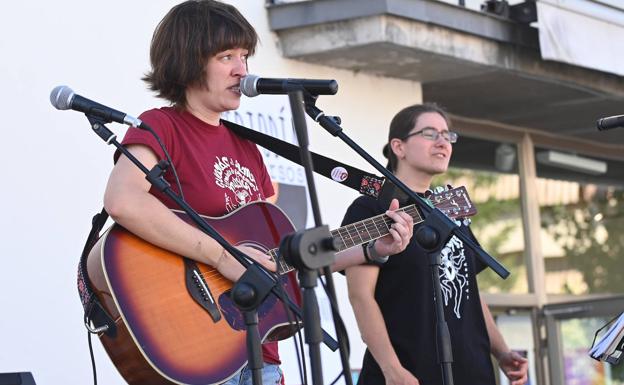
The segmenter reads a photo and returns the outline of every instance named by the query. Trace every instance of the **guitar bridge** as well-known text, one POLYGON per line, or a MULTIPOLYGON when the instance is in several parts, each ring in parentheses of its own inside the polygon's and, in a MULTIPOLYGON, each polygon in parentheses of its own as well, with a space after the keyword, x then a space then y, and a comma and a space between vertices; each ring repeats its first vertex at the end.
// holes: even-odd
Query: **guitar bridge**
POLYGON ((208 312, 215 323, 219 321, 222 317, 218 307, 214 298, 196 263, 187 258, 184 258, 185 272, 185 279, 187 290, 196 303, 208 312))

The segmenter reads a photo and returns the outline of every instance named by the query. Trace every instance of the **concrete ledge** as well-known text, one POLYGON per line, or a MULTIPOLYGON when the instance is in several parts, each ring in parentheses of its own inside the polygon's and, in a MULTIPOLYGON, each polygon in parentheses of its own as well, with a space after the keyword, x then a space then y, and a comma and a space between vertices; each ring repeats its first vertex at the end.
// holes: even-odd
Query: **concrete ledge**
POLYGON ((541 60, 536 29, 491 15, 432 0, 316 0, 268 6, 271 27, 278 35, 283 55, 297 60, 386 77, 405 79, 422 83, 424 100, 439 102, 455 114, 470 118, 481 119, 556 133, 557 135, 608 144, 624 144, 624 132, 596 136, 595 119, 604 116, 624 114, 624 77, 562 63, 541 60))
POLYGON ((275 31, 316 25, 384 14, 436 25, 490 39, 537 48, 538 44, 537 30, 529 26, 516 23, 494 15, 480 12, 439 1, 422 0, 315 0, 301 2, 280 4, 269 6, 269 19, 271 28, 275 31))

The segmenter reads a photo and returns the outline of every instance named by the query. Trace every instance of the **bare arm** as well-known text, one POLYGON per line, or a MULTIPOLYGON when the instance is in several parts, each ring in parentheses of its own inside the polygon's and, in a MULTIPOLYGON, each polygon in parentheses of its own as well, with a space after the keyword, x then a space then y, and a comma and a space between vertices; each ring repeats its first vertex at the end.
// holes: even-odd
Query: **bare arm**
POLYGON ((501 369, 509 379, 512 385, 522 385, 526 383, 527 379, 528 364, 527 359, 521 356, 516 352, 510 351, 505 342, 503 337, 495 323, 487 304, 481 298, 481 305, 491 346, 491 353, 497 360, 501 369))
POLYGON ((346 272, 349 297, 363 340, 383 372, 387 385, 418 385, 418 381, 410 372, 403 368, 391 343, 381 311, 374 297, 374 292, 379 272, 379 267, 370 265, 361 265, 347 268, 346 272))
MULTIPOLYGON (((245 269, 227 253, 226 254, 217 242, 199 230, 181 220, 154 196, 149 193, 150 185, 143 174, 129 159, 122 155, 110 175, 104 198, 104 205, 113 220, 143 239, 153 244, 192 259, 215 267, 226 277, 235 282, 245 269)), ((128 147, 129 151, 150 170, 157 163, 158 159, 152 150, 143 145, 133 145, 128 147)), ((244 251, 264 265, 274 270, 274 266, 264 254, 246 249, 244 251)))

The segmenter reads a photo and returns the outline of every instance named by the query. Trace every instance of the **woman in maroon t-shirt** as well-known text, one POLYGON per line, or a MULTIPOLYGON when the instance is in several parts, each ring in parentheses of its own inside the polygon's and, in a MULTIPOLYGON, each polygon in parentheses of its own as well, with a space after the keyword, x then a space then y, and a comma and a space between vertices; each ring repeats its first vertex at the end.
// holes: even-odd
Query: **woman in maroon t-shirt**
MULTIPOLYGON (((255 145, 234 135, 220 121, 222 112, 238 109, 240 101, 240 81, 247 73, 247 58, 254 53, 258 35, 245 18, 232 6, 209 0, 185 1, 172 8, 155 30, 150 52, 152 70, 143 78, 157 94, 170 102, 173 106, 147 111, 140 117, 158 133, 167 148, 179 175, 185 200, 200 213, 211 216, 221 216, 251 201, 268 198, 274 193, 268 173, 255 145)), ((104 198, 106 210, 116 222, 148 242, 199 262, 213 266, 226 278, 236 282, 245 269, 212 238, 181 220, 168 209, 174 207, 171 201, 151 189, 142 172, 124 156, 120 156, 110 176, 104 198)), ((403 250, 412 234, 412 221, 407 214, 388 213, 395 222, 390 234, 375 243, 371 252, 380 255, 394 254, 403 250)), ((144 131, 130 128, 123 142, 129 151, 149 169, 165 156, 153 137, 144 131)), ((335 270, 364 262, 363 248, 352 248, 338 255, 335 270)), ((253 248, 240 246, 240 250, 268 269, 275 270, 275 264, 269 256, 253 248)), ((267 344, 264 353, 265 362, 279 364, 276 344, 267 344)), ((266 366, 267 383, 282 381, 280 369, 266 366)), ((237 383, 250 378, 244 373, 231 379, 237 383)))

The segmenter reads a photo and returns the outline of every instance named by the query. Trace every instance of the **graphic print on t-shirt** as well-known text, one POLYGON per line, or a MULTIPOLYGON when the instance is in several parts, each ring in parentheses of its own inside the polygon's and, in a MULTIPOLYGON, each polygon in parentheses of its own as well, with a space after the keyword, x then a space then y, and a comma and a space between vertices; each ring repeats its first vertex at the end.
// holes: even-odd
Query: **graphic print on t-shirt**
POLYGON ((247 167, 241 165, 238 161, 226 156, 217 157, 214 166, 215 184, 225 190, 224 196, 226 211, 230 212, 241 206, 250 202, 263 199, 262 195, 259 190, 255 177, 247 167))
POLYGON ((468 269, 465 255, 463 242, 454 235, 441 251, 440 280, 441 287, 444 298, 444 302, 445 306, 449 306, 449 301, 452 305, 455 316, 459 319, 461 318, 461 308, 464 292, 467 300, 469 298, 468 275, 468 269))

